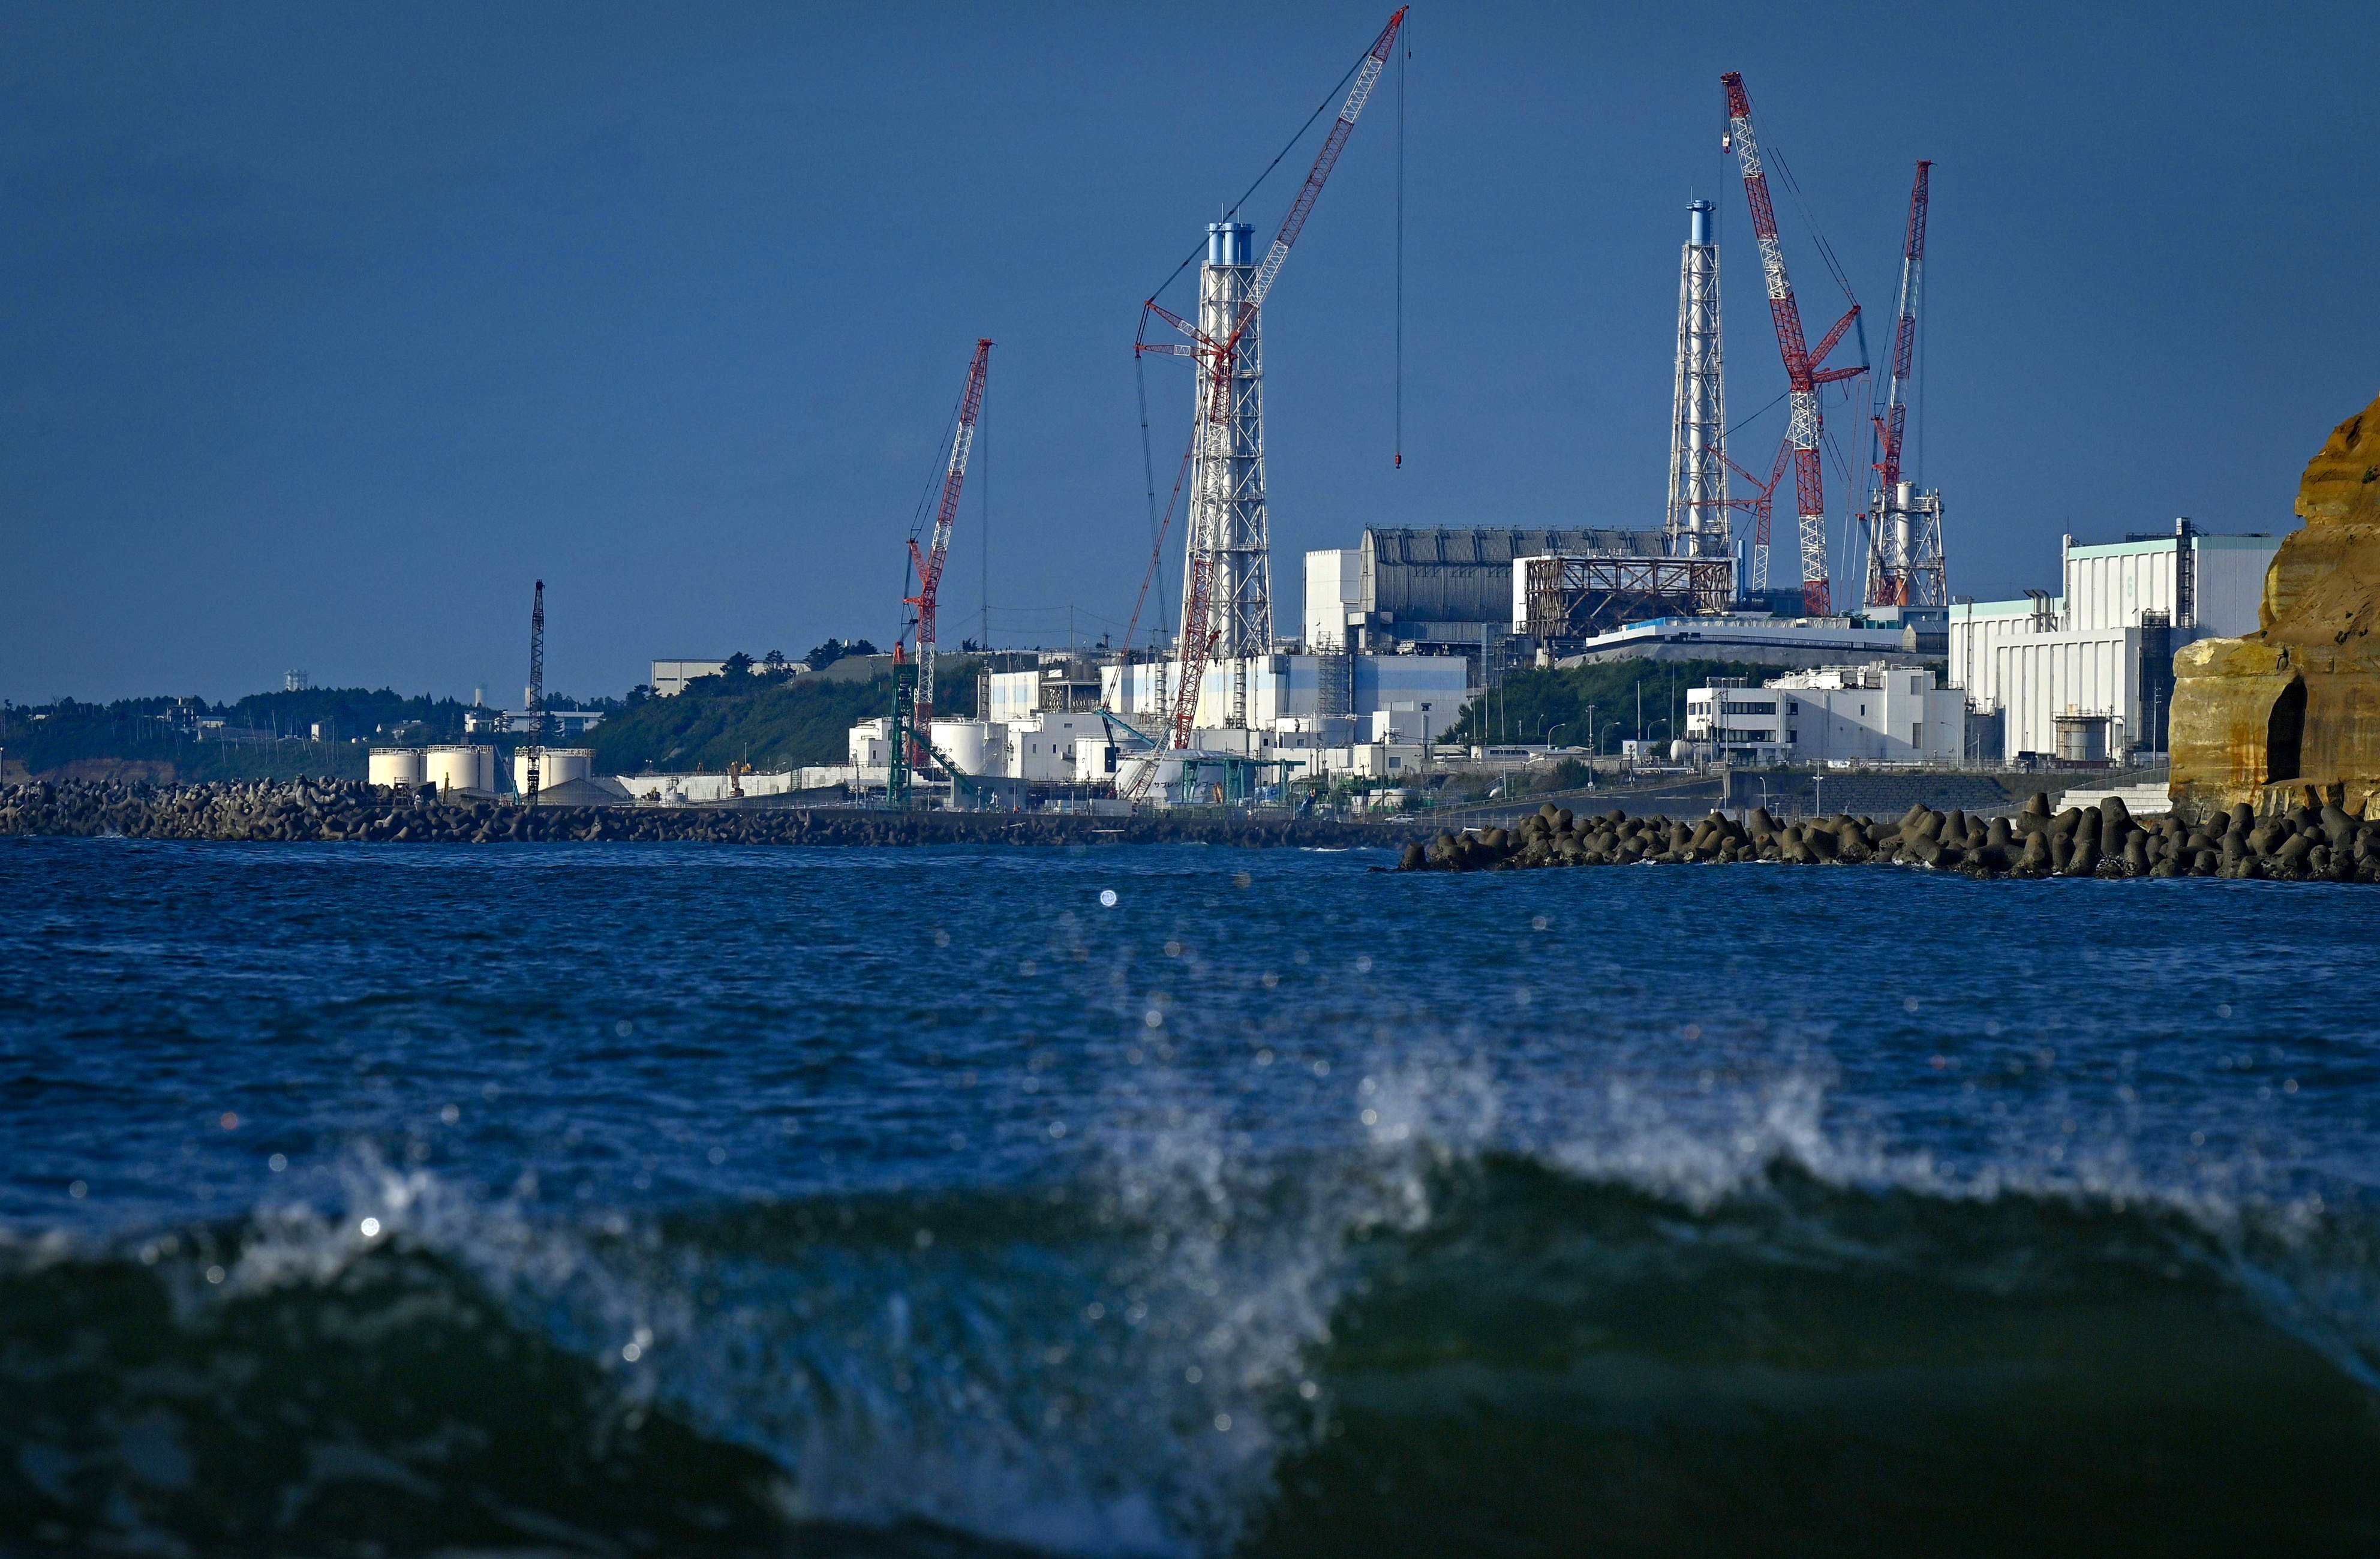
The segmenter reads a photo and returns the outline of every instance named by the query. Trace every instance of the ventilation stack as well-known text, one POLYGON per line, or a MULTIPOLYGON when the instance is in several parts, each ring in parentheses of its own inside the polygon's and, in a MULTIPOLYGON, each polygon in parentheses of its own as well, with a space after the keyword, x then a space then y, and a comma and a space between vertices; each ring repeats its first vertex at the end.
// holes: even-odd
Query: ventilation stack
POLYGON ((1729 558, 1732 556, 1729 510, 1718 247, 1715 240, 1712 201, 1691 201, 1689 237, 1682 252, 1668 498, 1664 529, 1666 553, 1672 557, 1729 558))
POLYGON ((1184 579, 1204 574, 1205 591, 1185 590, 1184 642, 1208 635, 1208 664, 1220 660, 1232 668, 1226 724, 1237 727, 1247 723, 1246 660, 1270 652, 1273 629, 1269 588, 1269 523, 1265 493, 1261 313, 1248 309, 1256 273, 1252 226, 1228 220, 1210 224, 1207 259, 1200 271, 1198 328, 1208 342, 1235 342, 1226 369, 1200 384, 1184 579), (1201 611, 1205 622, 1192 621, 1192 613, 1201 611))

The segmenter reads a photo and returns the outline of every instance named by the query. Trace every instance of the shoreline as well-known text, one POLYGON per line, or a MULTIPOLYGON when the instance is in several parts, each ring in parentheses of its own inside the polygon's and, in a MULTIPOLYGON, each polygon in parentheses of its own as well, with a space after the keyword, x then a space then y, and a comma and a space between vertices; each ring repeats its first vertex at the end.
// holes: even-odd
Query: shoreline
POLYGON ((1400 871, 1471 871, 1648 864, 1901 865, 1993 878, 2188 876, 2380 883, 2380 820, 2366 821, 2332 805, 2303 804, 2284 814, 2260 817, 2242 803, 2194 825, 2171 813, 2145 822, 2132 817, 2120 798, 2052 813, 2046 793, 2037 792, 2013 817, 1973 815, 1913 806, 1896 822, 1840 813, 1781 825, 1761 807, 1736 822, 1717 811, 1696 821, 1575 814, 1548 804, 1516 826, 1461 834, 1447 833, 1403 847, 1400 871))
POLYGON ((0 836, 96 837, 231 842, 370 843, 690 842, 844 846, 893 846, 965 843, 1052 846, 1106 844, 1201 843, 1247 847, 1398 847, 1407 835, 1390 825, 1330 820, 933 811, 889 812, 849 808, 519 807, 485 802, 446 804, 392 801, 386 792, 358 781, 216 782, 186 787, 49 780, 0 786, 0 836))

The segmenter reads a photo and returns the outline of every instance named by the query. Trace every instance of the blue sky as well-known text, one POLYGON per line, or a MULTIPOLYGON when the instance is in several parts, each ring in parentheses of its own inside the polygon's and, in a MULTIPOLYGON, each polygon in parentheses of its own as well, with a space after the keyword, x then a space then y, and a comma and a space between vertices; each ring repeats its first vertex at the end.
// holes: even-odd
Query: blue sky
MULTIPOLYGON (((531 579, 548 581, 550 683, 567 691, 622 691, 655 655, 803 650, 826 636, 891 634, 905 536, 978 335, 995 337, 984 446, 994 641, 1087 639, 1129 616, 1149 551, 1130 344, 1139 304, 1373 38, 1388 5, 1309 5, 1179 6, 7 6, 0 36, 0 696, 237 695, 305 666, 317 681, 453 693, 518 686, 531 579), (1228 67, 1198 68, 1212 39, 1237 41, 1228 67)), ((1719 202, 1731 409, 1742 418, 1783 388, 1738 180, 1719 149, 1721 70, 1739 67, 1808 202, 1783 201, 1787 246, 1814 337, 1840 306, 1812 244, 1813 218, 1849 268, 1882 359, 1912 163, 1934 158, 1923 475, 1945 490, 1953 591, 1987 597, 2053 583, 2059 532, 2107 540, 2189 514, 2213 529, 2285 529, 2298 472, 2329 427, 2380 391, 2380 214, 2350 52, 2372 36, 2368 6, 1423 6, 1413 15, 1406 137, 1405 467, 1391 469, 1395 96, 1374 101, 1267 310, 1269 451, 1280 618, 1294 627, 1299 554, 1374 524, 1652 523, 1661 504, 1679 248, 1691 193, 1719 202)), ((970 492, 943 600, 946 641, 979 621, 985 512, 970 492)), ((1179 363, 1150 365, 1161 484, 1180 454, 1189 412, 1179 363)), ((1301 149, 1251 208, 1267 236, 1309 153, 1301 149)), ((1739 435, 1738 458, 1765 467, 1779 412, 1739 435)))

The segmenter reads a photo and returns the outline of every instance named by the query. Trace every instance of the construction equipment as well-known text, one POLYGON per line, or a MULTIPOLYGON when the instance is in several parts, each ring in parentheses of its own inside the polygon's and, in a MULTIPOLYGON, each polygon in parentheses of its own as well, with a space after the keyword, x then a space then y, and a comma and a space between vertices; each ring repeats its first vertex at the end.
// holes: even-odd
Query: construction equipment
POLYGON ((893 650, 892 713, 887 732, 887 807, 904 810, 911 802, 913 773, 923 757, 916 749, 917 740, 915 720, 918 666, 905 655, 905 647, 897 641, 893 650))
MULTIPOLYGON (((1228 219, 1211 225, 1196 323, 1148 299, 1135 352, 1190 358, 1200 378, 1195 408, 1182 631, 1178 640, 1180 673, 1169 725, 1171 747, 1186 748, 1208 664, 1218 650, 1239 663, 1225 718, 1233 726, 1246 724, 1245 657, 1269 652, 1272 634, 1261 403, 1261 309, 1385 67, 1408 11, 1402 6, 1392 15, 1357 66, 1351 88, 1264 260, 1252 264, 1252 228, 1228 219), (1145 339, 1151 315, 1188 338, 1180 344, 1145 339)), ((1134 780, 1133 798, 1145 793, 1156 768, 1149 762, 1134 780)))
POLYGON ((921 551, 914 532, 907 542, 917 582, 917 594, 905 598, 905 604, 914 608, 917 663, 917 723, 921 730, 929 727, 934 706, 938 593, 982 403, 992 340, 979 338, 969 368, 929 546, 921 551))
POLYGON ((1793 450, 1791 438, 1780 438, 1770 473, 1765 482, 1728 457, 1727 466, 1755 487, 1757 497, 1751 499, 1729 499, 1729 506, 1752 514, 1755 521, 1750 594, 1764 601, 1768 588, 1768 561, 1770 550, 1774 495, 1784 476, 1793 450))
POLYGON ((926 545, 921 548, 917 528, 907 539, 917 591, 903 598, 914 613, 904 635, 914 629, 917 660, 910 664, 896 639, 892 741, 888 758, 888 805, 904 808, 909 803, 912 772, 925 761, 921 745, 929 737, 935 700, 938 594, 983 400, 991 339, 978 339, 958 408, 951 450, 943 473, 940 497, 926 545))
POLYGON ((1865 603, 1872 605, 1948 605, 1939 492, 1922 492, 1903 478, 1904 442, 1922 289, 1931 162, 1917 162, 1904 242, 1890 374, 1884 408, 1875 420, 1875 487, 1868 499, 1865 603))
POLYGON ((542 579, 536 581, 530 627, 530 668, 527 697, 528 713, 530 726, 527 752, 527 783, 526 805, 532 808, 538 804, 546 727, 543 690, 543 632, 542 579))
POLYGON ((1830 250, 1821 251, 1851 307, 1813 349, 1809 348, 1786 265, 1767 176, 1756 141, 1749 100, 1740 72, 1722 75, 1728 121, 1721 150, 1732 150, 1740 162, 1763 267, 1769 305, 1789 384, 1789 432, 1795 476, 1804 611, 1815 616, 1831 612, 1820 443, 1824 429, 1819 387, 1867 372, 1866 363, 1830 370, 1820 366, 1860 316, 1860 308, 1830 250))

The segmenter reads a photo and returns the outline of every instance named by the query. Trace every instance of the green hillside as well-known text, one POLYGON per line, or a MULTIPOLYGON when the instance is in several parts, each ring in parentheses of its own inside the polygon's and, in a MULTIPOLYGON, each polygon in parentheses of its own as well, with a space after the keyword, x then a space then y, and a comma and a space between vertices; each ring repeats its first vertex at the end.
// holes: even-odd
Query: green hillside
POLYGON ((466 706, 455 700, 360 688, 316 688, 258 694, 227 703, 166 697, 119 700, 103 705, 63 699, 50 704, 0 706, 0 760, 7 773, 62 777, 116 778, 188 782, 311 775, 362 779, 368 745, 392 741, 445 741, 460 737, 466 706), (196 739, 194 723, 197 716, 222 719, 235 739, 196 739), (310 739, 319 722, 326 740, 310 739))
MULTIPOLYGON (((890 676, 844 681, 808 675, 786 680, 747 675, 698 678, 674 698, 642 698, 592 729, 589 737, 598 774, 721 770, 731 761, 748 762, 763 772, 846 762, 850 726, 889 713, 892 694, 890 676)), ((968 717, 976 712, 976 662, 949 659, 937 673, 942 713, 968 717)))

